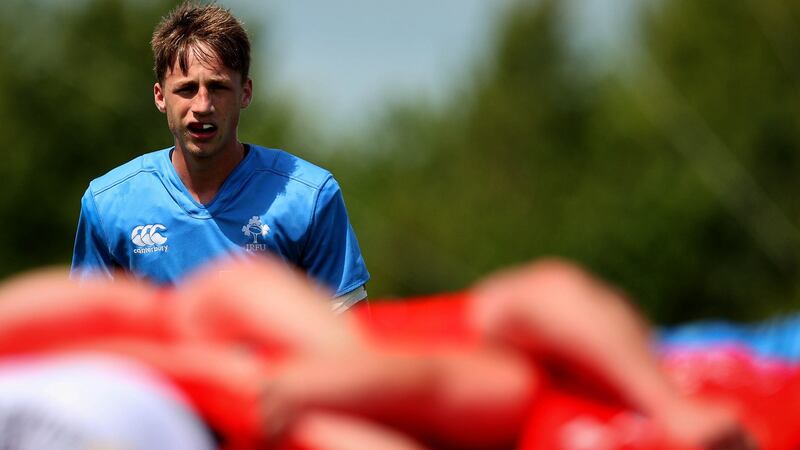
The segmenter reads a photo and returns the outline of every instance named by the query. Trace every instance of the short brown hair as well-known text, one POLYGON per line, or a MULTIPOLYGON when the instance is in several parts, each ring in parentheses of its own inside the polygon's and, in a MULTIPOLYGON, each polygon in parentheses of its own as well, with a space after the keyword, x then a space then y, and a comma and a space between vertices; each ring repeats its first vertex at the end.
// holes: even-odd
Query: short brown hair
POLYGON ((192 1, 187 1, 178 6, 162 19, 155 30, 151 42, 154 59, 154 72, 158 82, 163 82, 167 72, 172 68, 177 60, 182 71, 188 71, 188 58, 190 50, 200 60, 207 61, 217 56, 225 66, 240 73, 243 82, 248 78, 250 59, 250 42, 243 25, 231 14, 229 10, 215 4, 200 5, 192 1), (207 46, 214 54, 210 54, 198 45, 207 46))

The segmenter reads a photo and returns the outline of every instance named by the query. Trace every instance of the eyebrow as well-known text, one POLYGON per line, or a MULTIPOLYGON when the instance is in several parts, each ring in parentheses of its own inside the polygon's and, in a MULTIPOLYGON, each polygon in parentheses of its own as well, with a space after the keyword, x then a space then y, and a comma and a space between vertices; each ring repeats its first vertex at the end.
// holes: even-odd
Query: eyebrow
MULTIPOLYGON (((223 77, 208 77, 205 81, 207 85, 227 85, 235 82, 229 78, 223 77)), ((182 80, 178 80, 174 82, 173 87, 175 89, 180 89, 186 87, 192 87, 197 86, 198 82, 193 79, 184 79, 182 80)))
MULTIPOLYGON (((213 76, 207 78, 206 81, 207 84, 221 84, 232 83, 233 81, 232 79, 225 77, 217 77, 213 76)), ((197 81, 193 79, 181 79, 183 80, 178 80, 174 82, 175 87, 197 84, 197 81)))
POLYGON ((229 78, 221 77, 209 77, 208 79, 208 83, 211 84, 224 84, 231 83, 234 81, 229 78))

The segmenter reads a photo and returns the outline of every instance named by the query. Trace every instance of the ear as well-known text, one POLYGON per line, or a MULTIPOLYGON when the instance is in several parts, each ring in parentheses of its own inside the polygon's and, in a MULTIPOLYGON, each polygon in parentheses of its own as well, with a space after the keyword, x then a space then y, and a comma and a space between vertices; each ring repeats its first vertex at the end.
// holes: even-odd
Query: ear
POLYGON ((154 94, 154 101, 157 108, 160 112, 165 113, 166 109, 165 99, 163 89, 159 82, 155 82, 153 90, 154 94))
POLYGON ((244 82, 243 86, 242 101, 241 100, 242 109, 247 108, 251 102, 253 90, 252 85, 252 80, 253 79, 249 78, 244 82))

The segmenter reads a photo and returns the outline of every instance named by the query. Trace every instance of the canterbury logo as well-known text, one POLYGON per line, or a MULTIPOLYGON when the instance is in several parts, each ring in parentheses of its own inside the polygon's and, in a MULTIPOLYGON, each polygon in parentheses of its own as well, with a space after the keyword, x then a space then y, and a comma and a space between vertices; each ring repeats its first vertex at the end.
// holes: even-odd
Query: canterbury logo
POLYGON ((167 242, 167 237, 164 236, 159 232, 166 231, 166 227, 161 224, 155 224, 151 225, 146 225, 136 226, 132 231, 131 236, 131 240, 137 247, 156 246, 161 246, 167 242))

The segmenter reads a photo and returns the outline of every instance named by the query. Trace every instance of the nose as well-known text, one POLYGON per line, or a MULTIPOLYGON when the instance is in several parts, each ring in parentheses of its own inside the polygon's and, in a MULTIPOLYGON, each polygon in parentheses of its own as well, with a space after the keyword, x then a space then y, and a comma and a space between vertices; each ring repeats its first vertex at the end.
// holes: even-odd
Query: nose
POLYGON ((193 113, 200 115, 212 113, 214 109, 213 102, 209 90, 204 87, 201 87, 193 99, 192 105, 192 109, 193 113))

